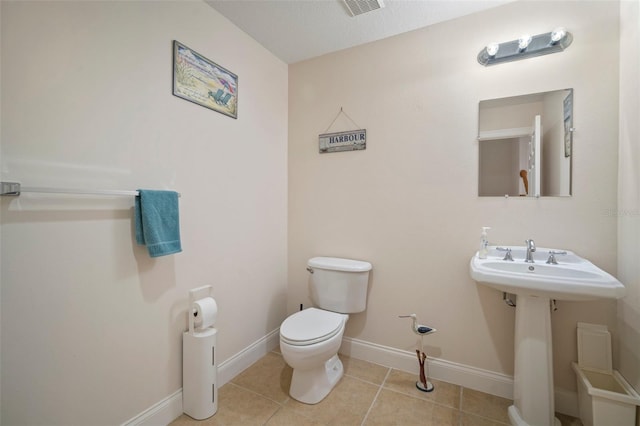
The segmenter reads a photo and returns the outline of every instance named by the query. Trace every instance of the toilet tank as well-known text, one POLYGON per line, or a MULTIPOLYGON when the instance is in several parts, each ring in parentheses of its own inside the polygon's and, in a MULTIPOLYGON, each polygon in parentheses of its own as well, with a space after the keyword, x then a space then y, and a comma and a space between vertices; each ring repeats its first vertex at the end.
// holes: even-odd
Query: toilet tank
POLYGON ((322 309, 340 313, 357 313, 365 310, 366 306, 369 271, 373 268, 370 262, 329 257, 316 257, 307 261, 310 273, 310 283, 311 297, 316 306, 322 309))

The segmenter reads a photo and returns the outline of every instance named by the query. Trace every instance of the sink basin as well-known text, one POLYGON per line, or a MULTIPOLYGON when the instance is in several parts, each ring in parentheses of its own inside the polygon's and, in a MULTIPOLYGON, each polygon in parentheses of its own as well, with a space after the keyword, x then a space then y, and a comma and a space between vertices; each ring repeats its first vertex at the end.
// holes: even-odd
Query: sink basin
MULTIPOLYGON (((487 259, 480 259, 477 254, 471 259, 470 268, 471 277, 478 282, 500 291, 518 295, 545 297, 558 300, 579 301, 593 300, 601 298, 619 299, 625 295, 625 288, 617 279, 588 261, 569 251, 564 255, 556 255, 558 265, 546 264, 550 249, 538 248, 534 255, 534 263, 528 263, 524 262, 526 247, 511 247, 514 261, 504 261, 504 252, 497 251, 495 247, 490 247, 487 259)), ((557 252, 562 250, 553 250, 557 252)))
POLYGON ((554 404, 553 365, 550 303, 551 299, 574 301, 592 300, 601 298, 616 299, 624 296, 625 288, 617 279, 569 250, 564 255, 556 255, 557 264, 546 264, 550 249, 538 248, 534 254, 534 263, 523 262, 526 256, 526 247, 510 247, 514 261, 503 261, 505 252, 491 246, 486 259, 479 259, 477 252, 472 258, 470 264, 470 276, 479 283, 501 291, 516 295, 514 350, 514 404, 508 408, 508 415, 512 425, 521 426, 559 426, 560 422, 554 416, 554 404))

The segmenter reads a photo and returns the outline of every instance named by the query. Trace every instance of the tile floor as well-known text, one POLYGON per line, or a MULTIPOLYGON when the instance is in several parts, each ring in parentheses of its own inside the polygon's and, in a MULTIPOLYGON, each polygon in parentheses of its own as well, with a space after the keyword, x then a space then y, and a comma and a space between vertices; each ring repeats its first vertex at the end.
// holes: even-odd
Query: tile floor
MULTIPOLYGON (((466 426, 499 426, 508 425, 507 407, 512 404, 509 400, 436 380, 430 380, 435 386, 434 392, 424 393, 415 388, 416 375, 340 355, 345 371, 343 378, 328 396, 316 405, 303 404, 289 397, 288 392, 292 371, 278 352, 270 352, 256 363, 219 389, 219 401, 217 414, 208 419, 199 422, 184 414, 171 423, 172 426, 205 426, 266 425, 270 426, 327 425, 347 426, 351 425, 466 426)), ((581 420, 558 414, 563 426, 582 426, 581 420)))

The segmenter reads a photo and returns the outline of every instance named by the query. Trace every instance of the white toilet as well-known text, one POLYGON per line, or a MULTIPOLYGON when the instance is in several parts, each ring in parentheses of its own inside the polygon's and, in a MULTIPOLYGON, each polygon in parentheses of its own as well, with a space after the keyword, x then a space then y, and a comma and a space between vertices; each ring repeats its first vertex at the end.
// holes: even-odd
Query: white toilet
POLYGON ((284 359, 293 369, 293 373, 290 390, 291 397, 303 403, 316 404, 329 394, 343 374, 343 366, 337 355, 349 314, 365 311, 369 273, 372 268, 370 263, 362 261, 325 257, 316 257, 309 260, 307 269, 310 273, 311 298, 318 308, 308 308, 293 314, 284 320, 280 328, 280 348, 284 359))

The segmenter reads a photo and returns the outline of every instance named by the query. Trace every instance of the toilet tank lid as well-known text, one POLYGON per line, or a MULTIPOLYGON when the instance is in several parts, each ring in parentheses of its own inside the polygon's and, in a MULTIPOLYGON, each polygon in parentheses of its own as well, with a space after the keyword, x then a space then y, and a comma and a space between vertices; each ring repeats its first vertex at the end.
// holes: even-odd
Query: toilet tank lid
POLYGON ((369 271, 373 268, 370 262, 332 257, 314 257, 308 261, 308 266, 315 268, 340 271, 355 272, 364 272, 369 271))

